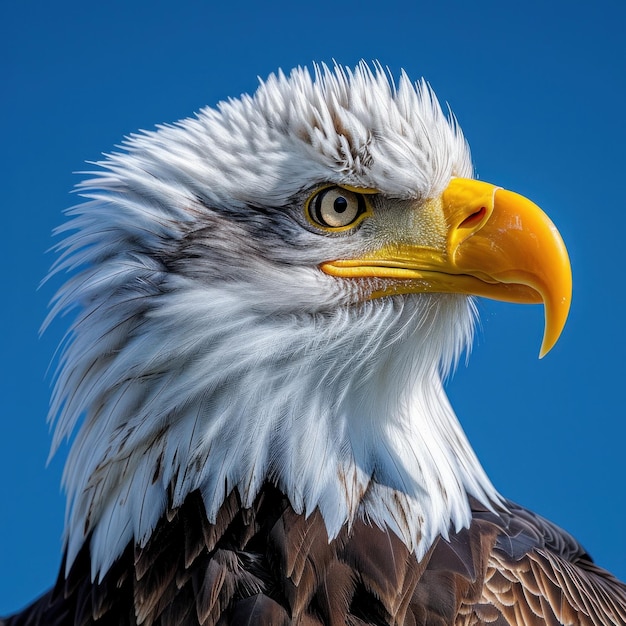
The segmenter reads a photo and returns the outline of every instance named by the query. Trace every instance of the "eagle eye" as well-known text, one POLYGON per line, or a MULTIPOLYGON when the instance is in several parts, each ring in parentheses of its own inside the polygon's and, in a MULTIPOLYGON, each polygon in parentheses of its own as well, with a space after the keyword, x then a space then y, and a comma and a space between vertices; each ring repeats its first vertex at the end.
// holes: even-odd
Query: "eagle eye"
POLYGON ((340 187, 328 187, 317 192, 309 201, 307 205, 309 218, 314 224, 325 228, 338 229, 346 228, 354 225, 357 221, 367 210, 366 203, 363 195, 340 187))

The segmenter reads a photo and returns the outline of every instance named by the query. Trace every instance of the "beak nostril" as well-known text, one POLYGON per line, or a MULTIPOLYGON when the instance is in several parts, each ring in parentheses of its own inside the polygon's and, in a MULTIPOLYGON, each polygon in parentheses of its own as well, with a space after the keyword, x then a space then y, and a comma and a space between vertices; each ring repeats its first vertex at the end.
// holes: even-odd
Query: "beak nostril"
POLYGON ((461 222, 458 227, 459 229, 464 228, 470 228, 475 226, 481 222, 485 215, 487 211, 486 207, 482 206, 476 211, 470 215, 461 222))

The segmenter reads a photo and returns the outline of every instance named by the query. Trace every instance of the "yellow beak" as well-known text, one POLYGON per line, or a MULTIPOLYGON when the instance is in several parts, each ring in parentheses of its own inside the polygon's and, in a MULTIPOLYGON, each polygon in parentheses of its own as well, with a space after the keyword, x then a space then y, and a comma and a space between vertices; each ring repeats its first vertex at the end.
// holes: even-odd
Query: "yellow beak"
POLYGON ((347 278, 374 278, 389 279, 371 297, 378 297, 402 293, 435 292, 471 294, 516 303, 545 303, 545 327, 540 357, 544 356, 555 344, 565 324, 571 300, 572 285, 571 270, 566 248, 556 228, 544 212, 532 202, 522 196, 487 183, 469 179, 453 178, 441 197, 423 204, 419 210, 432 212, 433 221, 443 223, 445 243, 423 245, 403 235, 400 242, 392 243, 356 259, 342 259, 324 263, 319 267, 329 275, 347 278))

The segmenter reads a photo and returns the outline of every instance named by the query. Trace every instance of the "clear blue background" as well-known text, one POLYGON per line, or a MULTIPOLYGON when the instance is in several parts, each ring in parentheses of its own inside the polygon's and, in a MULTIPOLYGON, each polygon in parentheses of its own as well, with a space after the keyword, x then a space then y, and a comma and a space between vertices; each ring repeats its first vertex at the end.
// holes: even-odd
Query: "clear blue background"
POLYGON ((574 300, 570 318, 559 344, 542 362, 537 360, 542 331, 542 308, 480 302, 482 324, 468 368, 462 365, 449 388, 452 401, 482 461, 497 487, 507 496, 534 509, 570 530, 602 564, 626 580, 624 360, 624 257, 626 62, 626 5, 623 0, 587 2, 558 1, 340 2, 239 2, 161 1, 55 2, 3 2, 0 17, 1 206, 2 210, 0 428, 0 615, 21 606, 53 583, 60 558, 64 503, 59 488, 64 453, 45 466, 50 437, 45 423, 50 377, 45 372, 65 326, 56 323, 40 340, 36 335, 57 282, 36 290, 50 263, 51 229, 62 221, 61 211, 77 199, 68 195, 85 163, 112 149, 125 134, 190 115, 204 105, 254 90, 258 76, 315 60, 354 65, 361 59, 378 59, 396 73, 403 66, 414 79, 424 75, 455 112, 469 140, 479 177, 530 196, 552 216, 569 247, 574 271, 574 300))

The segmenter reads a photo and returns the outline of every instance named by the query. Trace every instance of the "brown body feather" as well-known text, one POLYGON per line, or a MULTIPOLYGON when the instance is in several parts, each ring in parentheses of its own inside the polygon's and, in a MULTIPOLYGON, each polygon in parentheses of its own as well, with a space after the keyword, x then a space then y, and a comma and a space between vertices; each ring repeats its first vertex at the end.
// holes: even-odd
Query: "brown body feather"
POLYGON ((508 511, 493 513, 473 502, 473 524, 445 540, 440 538, 420 563, 394 534, 360 521, 329 543, 321 516, 316 512, 307 518, 294 512, 285 496, 267 484, 251 509, 242 509, 234 492, 224 503, 215 524, 208 523, 199 494, 191 493, 182 507, 164 516, 144 549, 130 546, 99 583, 91 583, 88 547, 83 548, 66 578, 61 574, 54 588, 24 611, 3 621, 3 626, 80 625, 209 626, 226 624, 269 626, 293 624, 302 626, 377 625, 512 625, 573 624, 602 626, 626 624, 626 586, 593 564, 587 553, 567 533, 524 509, 511 504, 508 511))

